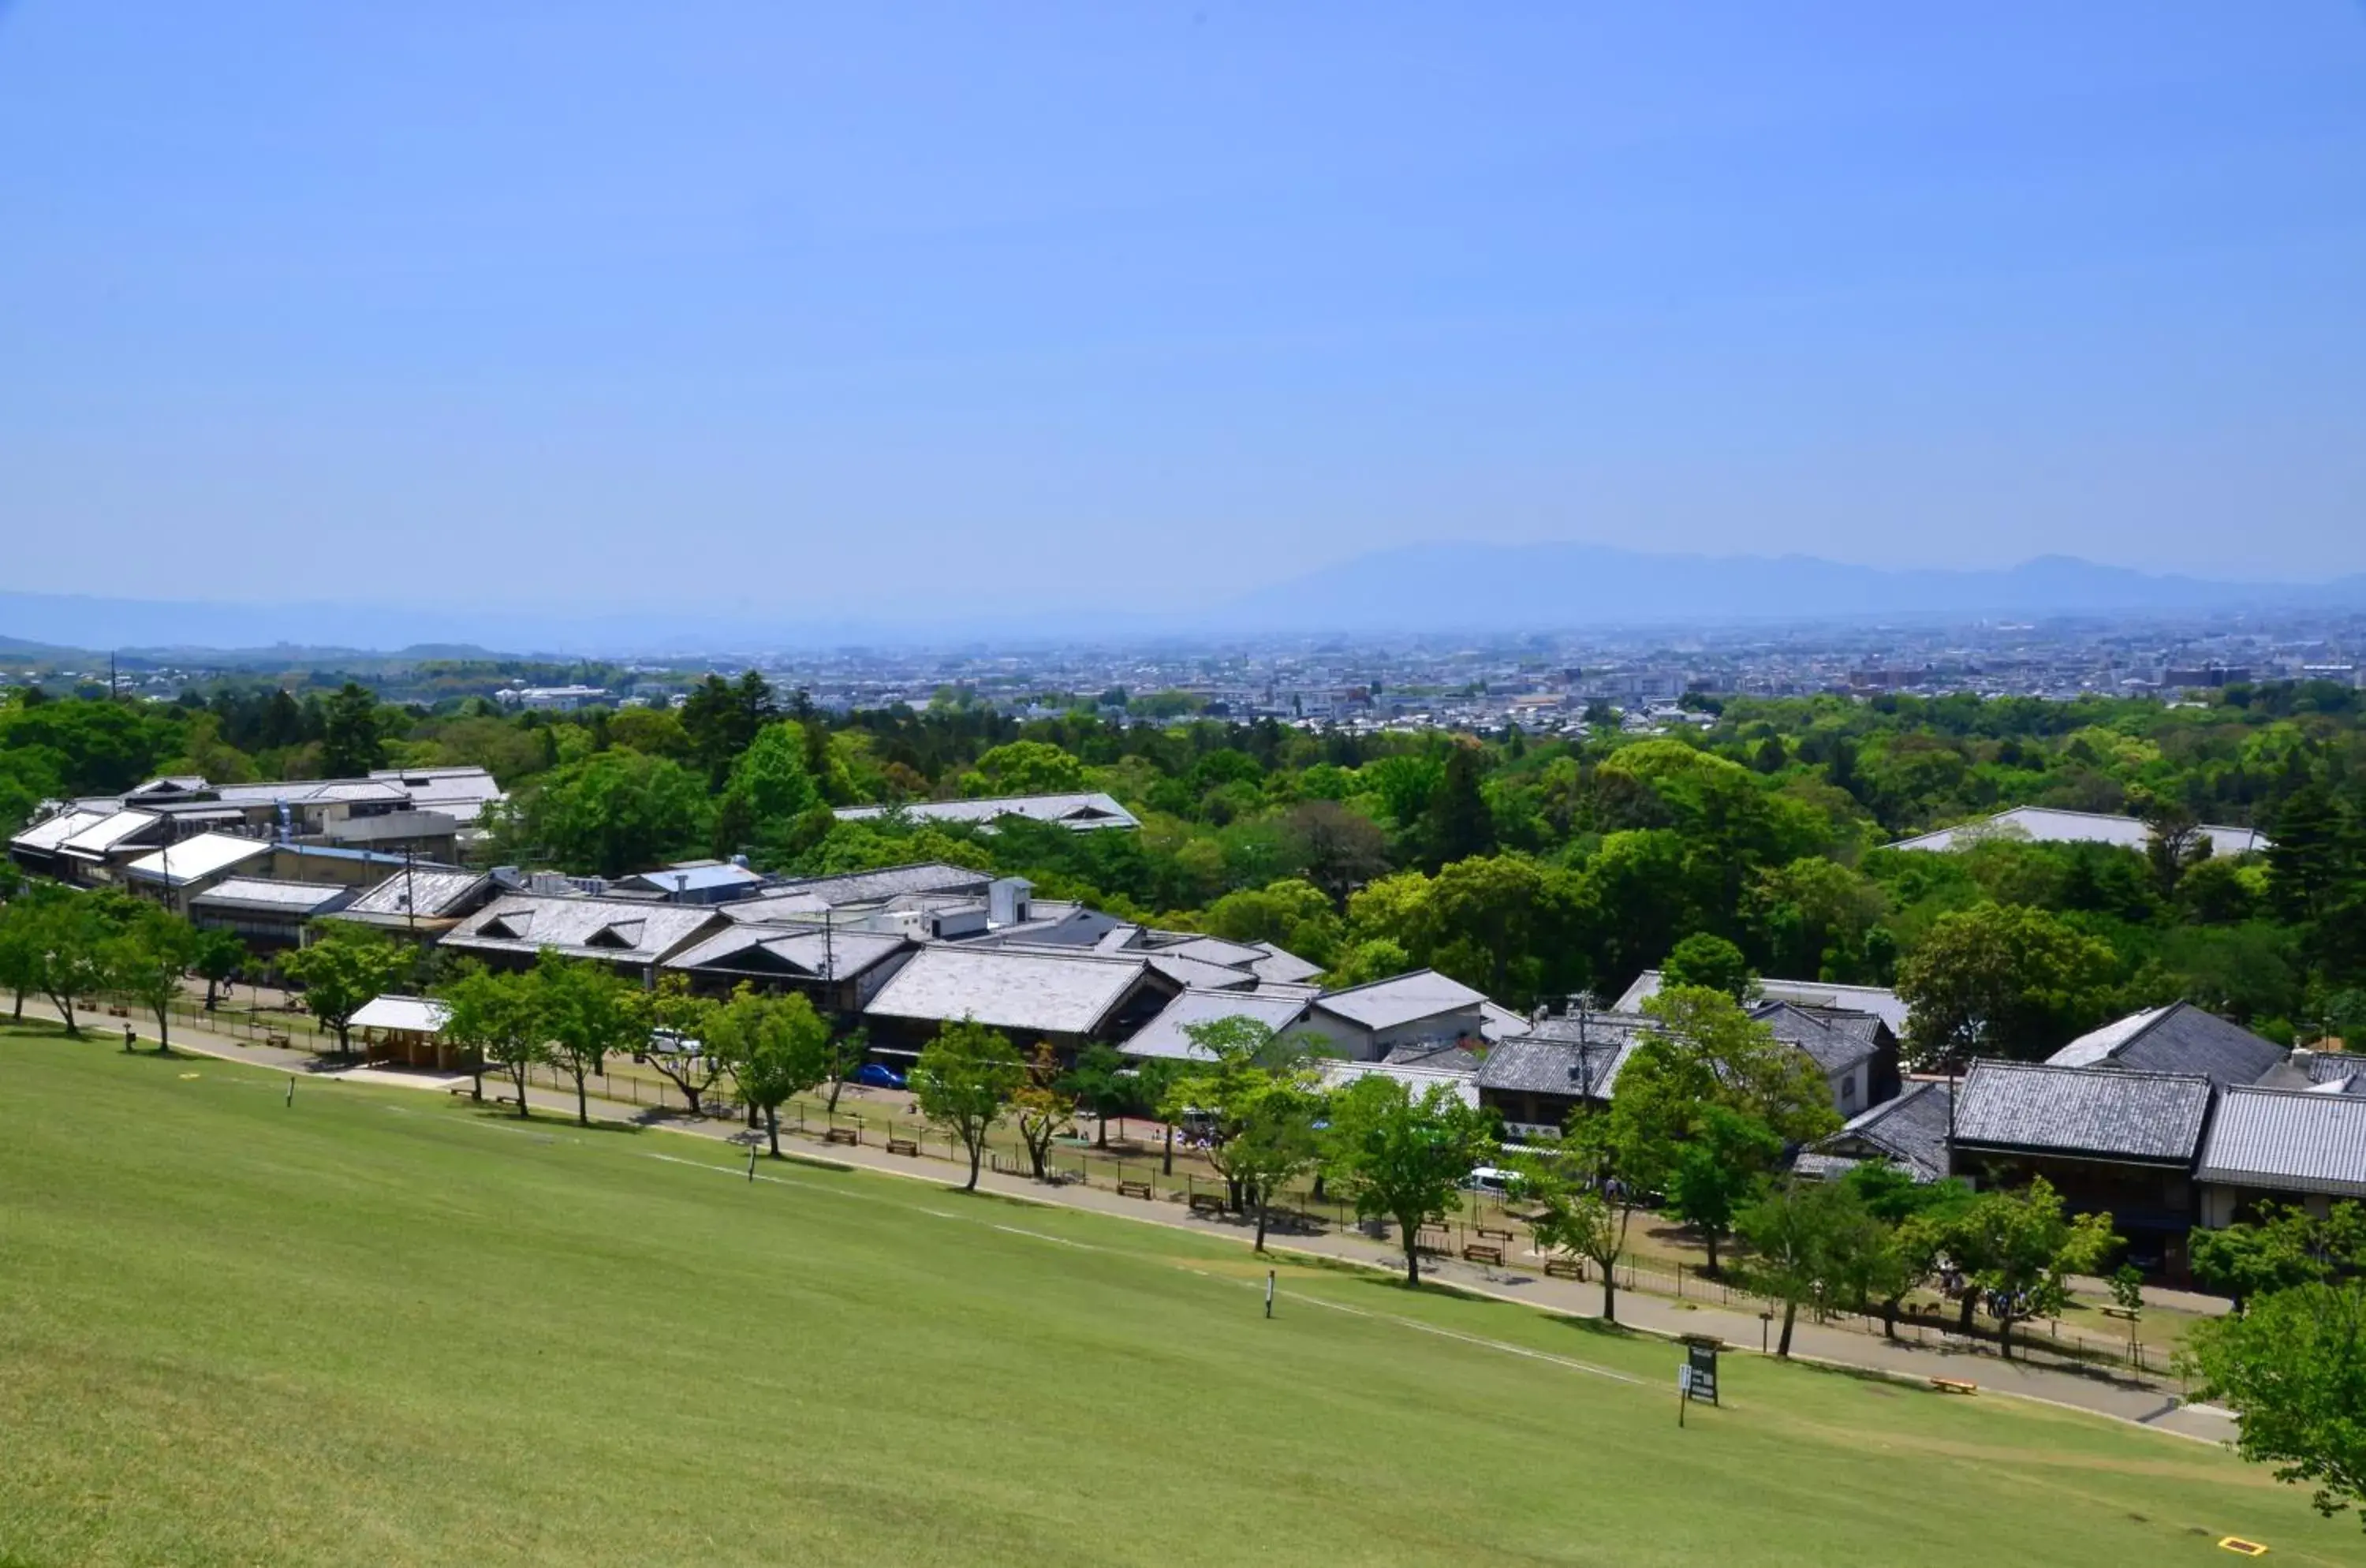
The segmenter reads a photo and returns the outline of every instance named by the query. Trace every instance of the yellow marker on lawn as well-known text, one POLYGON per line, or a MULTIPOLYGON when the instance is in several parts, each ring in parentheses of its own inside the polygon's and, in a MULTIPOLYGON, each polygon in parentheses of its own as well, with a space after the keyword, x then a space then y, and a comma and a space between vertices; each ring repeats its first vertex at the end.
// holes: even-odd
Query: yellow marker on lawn
POLYGON ((2255 1558, 2266 1555, 2270 1549, 2263 1544, 2231 1536, 2217 1541, 2220 1548, 2243 1556, 2255 1558))
POLYGON ((186 1072, 178 1076, 184 1080, 198 1078, 200 1074, 194 1072, 186 1072))

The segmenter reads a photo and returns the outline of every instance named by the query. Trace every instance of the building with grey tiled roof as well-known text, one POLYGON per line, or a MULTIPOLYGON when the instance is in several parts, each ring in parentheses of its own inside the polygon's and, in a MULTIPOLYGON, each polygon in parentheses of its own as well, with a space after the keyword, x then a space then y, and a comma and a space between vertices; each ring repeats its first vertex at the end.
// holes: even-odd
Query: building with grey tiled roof
POLYGON ((567 956, 604 962, 646 983, 652 983, 662 960, 725 925, 720 913, 704 908, 641 901, 513 893, 498 897, 442 937, 439 946, 498 967, 518 968, 531 965, 545 948, 567 956))
POLYGON ((1120 1044, 1119 1049, 1129 1057, 1207 1060, 1207 1054, 1191 1040, 1187 1028, 1237 1015, 1251 1018, 1279 1034, 1303 1018, 1308 1005, 1307 998, 1242 993, 1235 989, 1214 990, 1185 988, 1154 1018, 1120 1044))
POLYGON ((1949 1170, 1983 1187, 2018 1188, 2041 1176, 2057 1189, 2070 1213, 2109 1213, 2135 1258, 2176 1276, 2185 1272, 2184 1237, 2199 1213, 2191 1173, 2211 1116, 2214 1088, 2208 1077, 1984 1060, 1974 1061, 1956 1099, 1949 1170))
POLYGON ((1874 1160, 1893 1164, 1922 1183, 1947 1176, 1953 1086, 1944 1082, 1922 1080, 1906 1085, 1899 1095, 1854 1115, 1842 1128, 1799 1156, 1794 1168, 1803 1175, 1834 1178, 1855 1165, 1874 1160))
POLYGON ((2222 1092, 2194 1172, 2202 1189, 2203 1223, 2215 1228, 2247 1217, 2262 1200, 2296 1204, 2321 1215, 2333 1201, 2366 1199, 2366 1099, 2325 1089, 2302 1090, 2237 1088, 2222 1092))
POLYGON ((1159 1012, 1183 988, 1138 956, 1022 950, 971 943, 923 943, 862 1010, 877 1040, 916 1050, 943 1024, 967 1018, 1009 1033, 1023 1051, 1040 1040, 1047 1041, 1065 1055, 1091 1041, 1121 1042, 1159 1012))
POLYGON ((823 1012, 851 1013, 867 1002, 918 947, 903 934, 855 930, 821 930, 810 926, 732 923, 676 953, 659 966, 687 976, 694 992, 723 997, 743 982, 762 992, 796 991, 808 995, 823 1012))
POLYGON ((2180 1001, 2131 1014, 2073 1040, 2047 1059, 2051 1065, 2101 1069, 2200 1074, 2222 1088, 2253 1083, 2284 1059, 2283 1048, 2191 1004, 2180 1001))
POLYGON ((1871 1012, 1803 1006, 1790 1001, 1764 1000, 1752 1005, 1749 1016, 1768 1027, 1775 1037, 1808 1056, 1824 1075, 1837 1111, 1844 1119, 1896 1096, 1900 1085, 1898 1039, 1883 1019, 1871 1012))

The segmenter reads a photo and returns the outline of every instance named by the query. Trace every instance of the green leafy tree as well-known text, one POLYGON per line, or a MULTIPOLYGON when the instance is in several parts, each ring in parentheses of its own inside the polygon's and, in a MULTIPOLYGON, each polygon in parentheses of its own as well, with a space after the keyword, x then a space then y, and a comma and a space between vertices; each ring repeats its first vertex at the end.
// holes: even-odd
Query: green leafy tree
POLYGON ((728 1066, 738 1100, 763 1121, 772 1157, 779 1158, 778 1113, 781 1105, 819 1085, 829 1068, 831 1037, 828 1026, 803 994, 765 995, 744 984, 705 1021, 708 1048, 728 1066))
POLYGON ((936 1037, 922 1050, 909 1080, 923 1116, 960 1140, 968 1155, 968 1173, 963 1190, 975 1191, 989 1134, 1007 1115, 1012 1101, 1028 1080, 1028 1065, 1005 1034, 967 1018, 945 1023, 936 1037))
POLYGON ((1437 788, 1428 803, 1423 828, 1429 863, 1440 866, 1490 853, 1495 847, 1494 823, 1481 787, 1485 765, 1483 751, 1476 742, 1464 740, 1451 745, 1447 751, 1437 788))
POLYGON ((548 947, 538 953, 535 973, 540 991, 543 1025, 547 1033, 551 1060, 569 1074, 575 1086, 580 1125, 589 1126, 587 1078, 603 1073, 609 1055, 628 1053, 648 1040, 638 991, 606 964, 594 961, 569 960, 548 947))
POLYGON ((613 750, 560 766, 526 788, 498 829, 512 854, 546 859, 570 872, 612 877, 655 865, 705 846, 713 807, 706 784, 698 774, 668 759, 613 750))
POLYGON ((1905 1044, 1917 1062, 1936 1066, 1982 1055, 2026 1060, 2043 1058, 2076 1034, 2099 1023, 2110 1010, 2118 959, 2109 944, 2078 931, 2042 908, 1990 904, 1941 916, 1899 968, 1896 989, 1910 1010, 1905 1044))
POLYGON ((759 672, 751 669, 732 682, 712 672, 691 693, 679 713, 682 728, 689 739, 693 760, 715 787, 722 786, 734 761, 780 713, 772 691, 759 672))
POLYGON ((190 968, 208 983, 204 1007, 209 1012, 216 1010, 220 987, 234 979, 244 968, 250 957, 244 943, 232 932, 213 927, 200 931, 190 968))
POLYGON ((712 1001, 691 993, 687 976, 676 973, 662 976, 656 989, 638 998, 645 1041, 637 1058, 654 1068, 682 1094, 693 1116, 702 1112, 704 1097, 727 1073, 727 1062, 704 1045, 704 1030, 715 1009, 712 1001))
POLYGON ((1083 768, 1077 758, 1058 746, 1040 740, 1020 740, 995 747, 979 757, 975 769, 960 778, 961 792, 964 796, 975 797, 1080 792, 1086 787, 1083 768))
POLYGON ((2353 1201, 2336 1202, 2322 1218, 2296 1205, 2265 1203, 2252 1220, 2218 1229, 2198 1229, 2191 1234, 2191 1269, 2197 1282, 2232 1297, 2238 1313, 2259 1295, 2366 1270, 2366 1211, 2353 1201))
POLYGON ((2279 1480, 2315 1487, 2314 1505, 2328 1517, 2366 1502, 2366 1283, 2354 1280, 2338 1284, 2311 1283, 2268 1293, 2239 1316, 2203 1320, 2190 1332, 2180 1357, 2181 1370, 2197 1383, 2192 1396, 2231 1408, 2239 1419, 2236 1449, 2248 1461, 2273 1465, 2279 1480))
POLYGON ((322 714, 321 766, 326 775, 332 778, 358 778, 385 764, 385 742, 376 694, 355 682, 347 682, 325 702, 322 714))
POLYGON ((1072 1123, 1076 1109, 1075 1097, 1064 1088, 1056 1058, 1049 1043, 1041 1041, 1028 1064, 1027 1078, 1011 1100, 1022 1145, 1028 1154, 1034 1180, 1051 1180, 1049 1159, 1051 1145, 1064 1128, 1072 1123))
POLYGON ((111 987, 144 1008, 156 1021, 159 1055, 170 1055, 170 1006, 179 998, 182 981, 198 948, 198 933, 185 919, 161 908, 144 908, 120 933, 108 941, 104 960, 111 987))
POLYGON ((1475 1168, 1492 1162, 1496 1147, 1490 1120, 1446 1086, 1433 1087, 1415 1098, 1404 1083, 1375 1073, 1359 1078, 1331 1098, 1328 1169, 1363 1218, 1390 1218, 1400 1228, 1408 1289, 1419 1286, 1417 1235, 1424 1221, 1459 1210, 1461 1185, 1475 1168))
POLYGON ((1782 1183, 1741 1214, 1736 1226, 1754 1252, 1747 1271, 1751 1287, 1784 1303, 1776 1355, 1789 1356, 1799 1306, 1810 1305, 1820 1316, 1855 1296, 1878 1266, 1884 1228, 1845 1184, 1792 1180, 1782 1183))
POLYGON ((783 720, 760 729, 733 764, 716 812, 714 848, 719 855, 753 848, 769 864, 783 861, 794 850, 804 818, 823 805, 822 793, 806 762, 806 730, 794 720, 783 720))
POLYGON ((1072 1068, 1065 1076, 1061 1084, 1072 1100, 1092 1112, 1096 1120, 1096 1147, 1108 1147, 1108 1123, 1110 1116, 1123 1114, 1135 1101, 1139 1089, 1124 1056, 1114 1048, 1103 1043, 1093 1043, 1080 1051, 1072 1068))
POLYGON ((1743 998, 1755 978, 1741 950, 1725 938, 1706 932, 1694 932, 1676 943, 1662 964, 1662 984, 1672 987, 1693 987, 1717 990, 1738 1000, 1743 998))
POLYGON ((508 1075, 513 1087, 519 1118, 530 1117, 527 1091, 530 1067, 549 1059, 540 983, 536 973, 494 973, 471 961, 434 992, 447 1011, 440 1034, 465 1054, 472 1075, 472 1100, 482 1101, 484 1071, 489 1063, 508 1075))
MULTIPOLYGON (((1279 1039, 1268 1024, 1245 1015, 1229 1015, 1184 1025, 1184 1032, 1200 1055, 1167 1084, 1161 1112, 1170 1122, 1192 1114, 1203 1119, 1208 1132, 1208 1162, 1226 1181, 1228 1205, 1238 1210, 1247 1208, 1254 1200, 1247 1173, 1234 1169, 1234 1144, 1257 1114, 1263 1098, 1290 1085, 1311 1091, 1303 1053, 1294 1043, 1279 1039)), ((1245 1157, 1251 1152, 1245 1147, 1237 1152, 1245 1157)))
POLYGON ((1279 1075, 1246 1106, 1224 1148, 1227 1176, 1238 1183, 1256 1216, 1255 1251, 1264 1251, 1273 1201, 1292 1182, 1314 1169, 1322 1160, 1324 1145, 1316 1126, 1323 1118, 1327 1100, 1302 1075, 1279 1075))
POLYGON ((302 987, 302 1005, 321 1024, 335 1034, 340 1054, 351 1054, 349 1032, 352 1016, 368 1002, 390 989, 408 967, 408 956, 389 938, 368 927, 341 921, 318 924, 306 945, 278 959, 280 973, 302 987))
POLYGON ((1690 1134, 1694 1107, 1721 1105, 1763 1124, 1781 1141, 1804 1144, 1837 1129, 1839 1121, 1823 1072, 1807 1054, 1776 1038, 1768 1025, 1749 1016, 1727 993, 1707 987, 1664 987, 1643 1005, 1653 1023, 1619 1075, 1619 1097, 1652 1095, 1668 1100, 1679 1121, 1678 1136, 1690 1134))
POLYGON ((14 991, 13 1019, 21 1022, 26 995, 42 990, 46 962, 45 935, 41 929, 42 908, 28 897, 17 897, 0 908, 0 982, 14 991))
POLYGON ((2000 1350, 2011 1359, 2012 1324, 2034 1317, 2057 1314, 2068 1299, 2067 1275, 2094 1271, 2120 1242, 2106 1213, 2067 1216, 2056 1191, 2041 1178, 2020 1191, 1983 1191, 1955 1216, 1947 1230, 1947 1251, 1977 1289, 1966 1293, 1963 1325, 1968 1329, 1972 1307, 1983 1293, 1999 1324, 2000 1350))
POLYGON ((1707 1272, 1714 1276, 1720 1271, 1719 1246, 1738 1213, 1752 1201, 1784 1147, 1781 1138, 1763 1122, 1721 1104, 1703 1105, 1677 1153, 1667 1194, 1672 1211, 1702 1235, 1707 1255, 1707 1272))

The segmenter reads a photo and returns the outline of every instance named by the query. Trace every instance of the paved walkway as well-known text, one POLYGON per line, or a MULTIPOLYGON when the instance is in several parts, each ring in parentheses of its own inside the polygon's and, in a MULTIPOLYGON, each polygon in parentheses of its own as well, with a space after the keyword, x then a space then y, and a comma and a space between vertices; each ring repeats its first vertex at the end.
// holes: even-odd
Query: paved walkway
MULTIPOLYGON (((1802 1319, 1794 1328, 1794 1358, 1916 1379, 1943 1377, 1977 1382, 1982 1391, 2006 1393, 2113 1417, 2179 1436, 2214 1442, 2232 1440, 2236 1425, 2225 1412, 2181 1402, 2176 1382, 2124 1372, 2084 1371, 2000 1359, 1991 1347, 1890 1340, 1802 1319)), ((174 1032, 174 1049, 281 1070, 299 1076, 447 1092, 467 1077, 342 1065, 304 1051, 266 1046, 180 1024, 174 1032)), ((1193 1216, 1177 1201, 1144 1201, 1078 1183, 1046 1186, 1023 1178, 986 1172, 979 1178, 981 1190, 1133 1221, 1171 1226, 1251 1243, 1254 1226, 1245 1221, 1193 1216)), ((1425 1258, 1423 1274, 1463 1290, 1573 1315, 1599 1316, 1604 1307, 1600 1284, 1545 1277, 1539 1262, 1499 1268, 1425 1258)), ((1780 1325, 1764 1325, 1754 1312, 1621 1289, 1617 1297, 1618 1320, 1631 1328, 1660 1334, 1712 1334, 1750 1354, 1780 1325)), ((1270 1249, 1402 1271, 1402 1253, 1357 1232, 1270 1235, 1270 1249)), ((957 1182, 964 1168, 935 1156, 896 1156, 874 1145, 827 1145, 807 1138, 813 1156, 896 1177, 957 1182)), ((739 1123, 594 1100, 589 1105, 594 1118, 730 1143, 743 1135, 739 1123)), ((526 1092, 530 1110, 556 1118, 574 1117, 573 1095, 536 1087, 526 1092)), ((96 1043, 119 1036, 120 1021, 107 1020, 113 1029, 85 1029, 96 1043)), ((514 1092, 507 1080, 488 1077, 487 1094, 514 1092)), ((53 1020, 56 1014, 28 998, 27 1010, 53 1020)), ((152 1019, 140 1035, 143 1046, 152 1046, 152 1019)))

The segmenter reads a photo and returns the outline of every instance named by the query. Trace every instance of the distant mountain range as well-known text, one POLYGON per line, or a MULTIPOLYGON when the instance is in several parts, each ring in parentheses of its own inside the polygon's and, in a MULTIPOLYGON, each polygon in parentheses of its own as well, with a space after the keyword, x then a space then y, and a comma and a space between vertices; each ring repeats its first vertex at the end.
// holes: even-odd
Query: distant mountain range
POLYGON ((1069 607, 999 608, 989 620, 972 604, 941 611, 884 601, 876 618, 820 623, 789 615, 704 612, 685 594, 682 610, 580 613, 307 602, 259 604, 0 592, 0 649, 249 650, 249 660, 395 649, 415 658, 485 657, 491 648, 559 656, 682 654, 855 645, 1037 645, 1084 640, 1274 634, 1572 631, 1632 626, 1705 626, 1729 623, 1977 619, 2085 614, 2178 615, 2257 611, 2366 611, 2366 573, 2305 583, 2228 583, 2045 556, 2003 570, 1886 570, 1805 557, 1718 557, 1654 554, 1583 544, 1499 545, 1436 543, 1358 556, 1192 614, 1126 615, 1069 607))
POLYGON ((2080 614, 2181 614, 2266 609, 2366 609, 2366 573, 2310 584, 2230 583, 2145 572, 2054 555, 1994 570, 1886 570, 1804 557, 1713 557, 1651 554, 1580 544, 1498 545, 1429 544, 1373 553, 1256 592, 1222 612, 1244 624, 1293 625, 1309 630, 1539 629, 1621 625, 1702 625, 1744 620, 1788 621, 1964 618, 2080 614))

